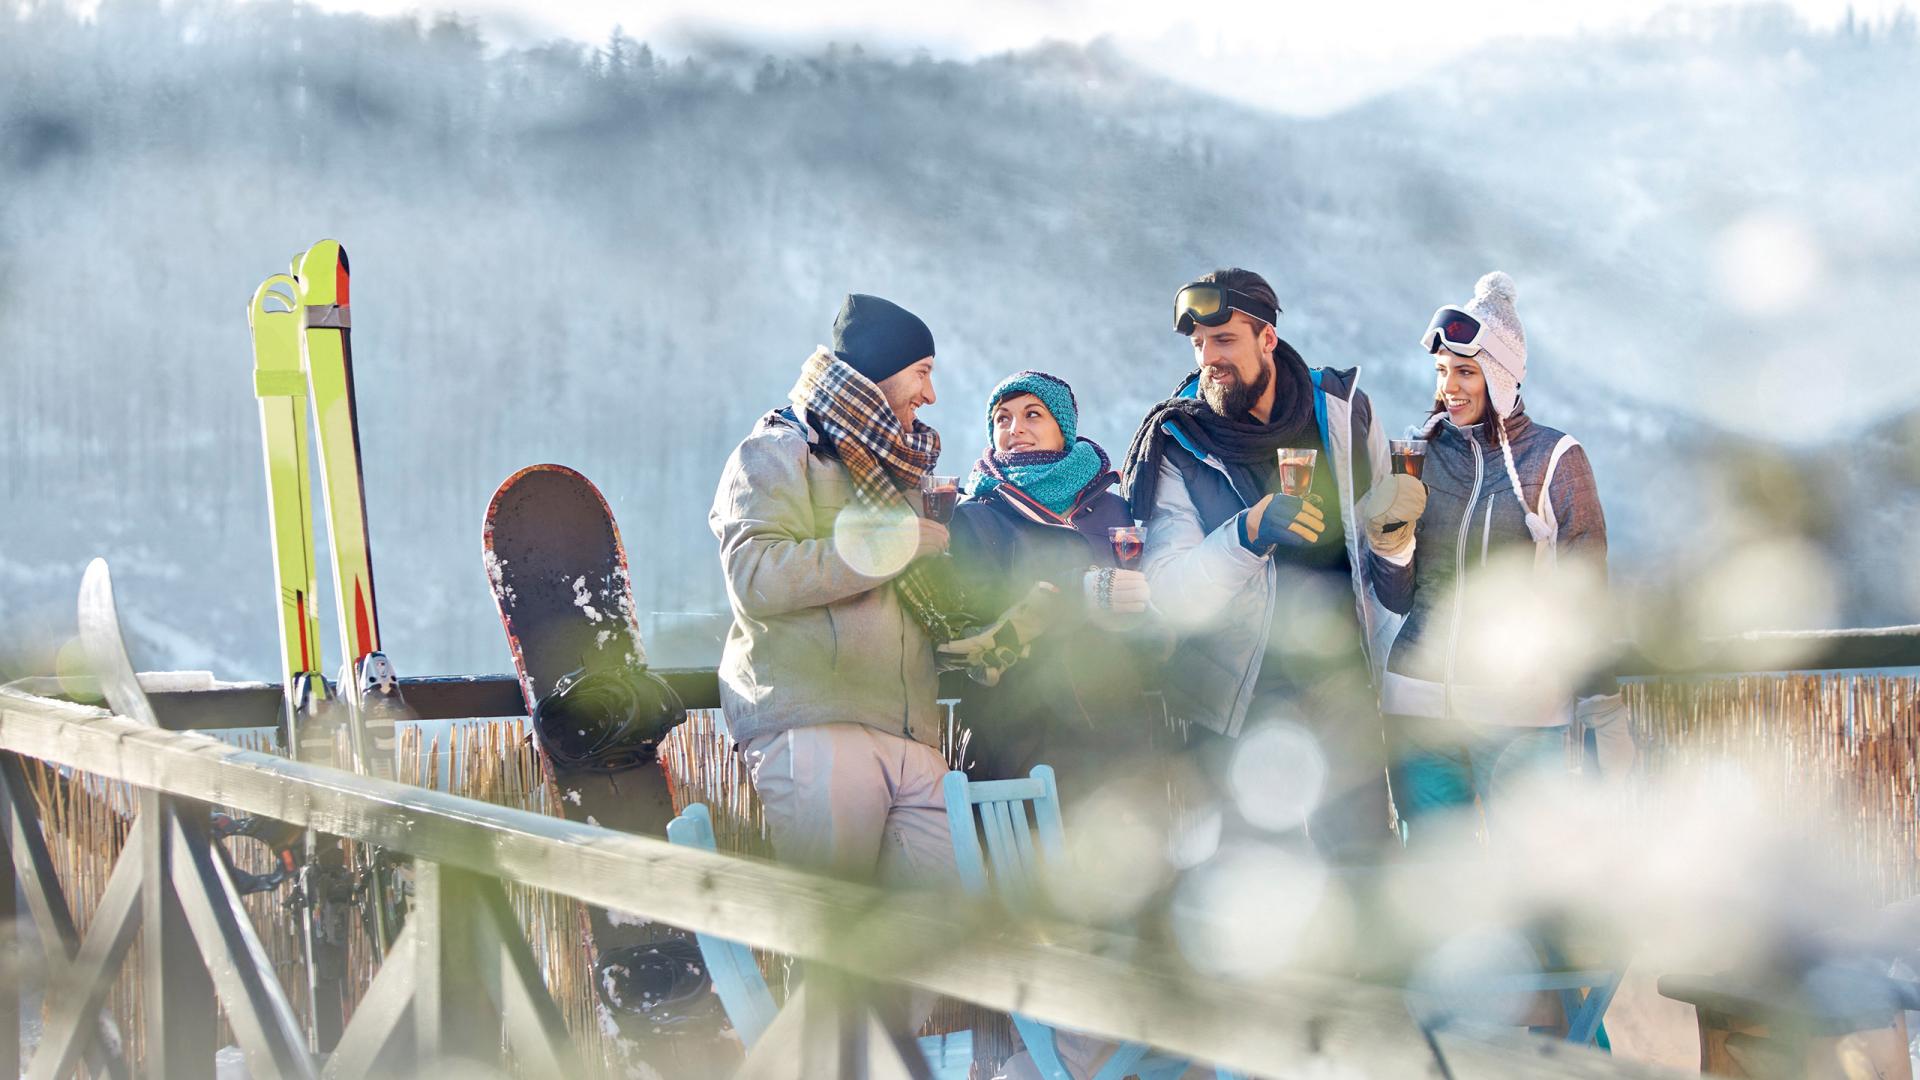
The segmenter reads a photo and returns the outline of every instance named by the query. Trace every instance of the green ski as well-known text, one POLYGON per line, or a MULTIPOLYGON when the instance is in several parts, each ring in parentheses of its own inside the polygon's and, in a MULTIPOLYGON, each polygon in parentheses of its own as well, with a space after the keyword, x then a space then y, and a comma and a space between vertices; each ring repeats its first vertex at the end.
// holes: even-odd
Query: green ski
MULTIPOLYGON (((300 760, 333 765, 336 719, 330 714, 315 594, 316 570, 313 531, 313 487, 309 463, 308 385, 301 361, 301 320, 297 281, 286 275, 272 275, 258 286, 248 310, 255 365, 254 386, 259 403, 269 502, 269 522, 280 616, 281 658, 285 692, 284 739, 290 753, 300 760)), ((318 1051, 331 1051, 343 1030, 348 993, 347 954, 355 887, 338 839, 307 832, 304 840, 296 897, 308 977, 307 1018, 318 1051)))
POLYGON ((300 759, 330 761, 331 754, 315 755, 309 734, 300 725, 327 696, 319 634, 319 614, 314 602, 316 577, 307 419, 307 380, 301 366, 298 286, 292 277, 277 274, 260 284, 248 309, 255 365, 254 386, 259 405, 269 499, 269 521, 280 610, 283 684, 287 695, 285 723, 287 744, 300 759))
MULTIPOLYGON (((350 348, 349 262, 339 243, 325 239, 295 258, 292 269, 299 300, 299 351, 313 413, 316 450, 329 539, 344 666, 336 691, 347 733, 352 768, 361 775, 395 779, 396 722, 409 717, 393 666, 382 651, 371 563, 350 348)), ((344 901, 357 900, 377 954, 384 954, 397 937, 405 903, 394 873, 397 864, 386 852, 355 846, 351 873, 337 851, 322 847, 323 862, 309 865, 320 907, 337 915, 344 901)))
POLYGON ((350 346, 349 263, 344 249, 334 240, 322 240, 294 261, 294 273, 300 293, 302 363, 307 375, 313 412, 346 671, 340 681, 340 693, 346 704, 349 741, 355 770, 364 774, 392 780, 394 775, 395 721, 405 713, 393 667, 381 650, 365 503, 350 346))

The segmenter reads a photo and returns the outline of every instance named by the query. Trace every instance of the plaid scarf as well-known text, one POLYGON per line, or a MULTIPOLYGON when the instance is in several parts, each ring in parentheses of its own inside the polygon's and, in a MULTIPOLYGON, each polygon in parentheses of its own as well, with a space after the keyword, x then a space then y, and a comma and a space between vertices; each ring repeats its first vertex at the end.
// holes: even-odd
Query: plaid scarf
MULTIPOLYGON (((901 492, 914 489, 935 464, 941 451, 938 433, 917 418, 911 431, 903 430, 893 410, 875 383, 821 347, 805 363, 789 398, 811 424, 826 436, 838 457, 852 475, 857 503, 877 521, 915 513, 901 492)), ((958 603, 947 584, 952 575, 936 571, 937 559, 913 560, 892 582, 904 604, 939 645, 964 635, 963 619, 957 615, 958 603)))

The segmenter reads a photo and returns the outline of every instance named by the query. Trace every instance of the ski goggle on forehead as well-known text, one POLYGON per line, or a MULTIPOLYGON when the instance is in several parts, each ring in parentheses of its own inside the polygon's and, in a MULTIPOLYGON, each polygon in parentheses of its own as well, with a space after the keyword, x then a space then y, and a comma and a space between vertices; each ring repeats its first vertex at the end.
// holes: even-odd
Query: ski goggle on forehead
POLYGON ((1211 327, 1223 325, 1230 320, 1233 311, 1237 310, 1260 322, 1270 325, 1276 323, 1280 309, 1264 303, 1240 291, 1209 283, 1193 283, 1180 288, 1175 297, 1175 331, 1183 335, 1192 334, 1195 324, 1211 327))
POLYGON ((1481 322, 1458 308, 1442 307, 1436 311, 1423 338, 1423 349, 1429 353, 1442 346, 1456 355, 1467 357, 1477 356, 1485 344, 1483 340, 1485 328, 1481 322))

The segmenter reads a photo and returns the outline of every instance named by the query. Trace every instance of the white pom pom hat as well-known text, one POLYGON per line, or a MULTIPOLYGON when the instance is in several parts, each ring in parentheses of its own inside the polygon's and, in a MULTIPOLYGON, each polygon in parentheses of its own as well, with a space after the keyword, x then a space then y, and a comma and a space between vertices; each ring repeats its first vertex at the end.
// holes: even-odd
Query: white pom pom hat
POLYGON ((1524 331, 1515 311, 1516 286, 1509 274, 1496 270, 1483 275, 1476 284, 1474 296, 1460 309, 1481 322, 1485 330, 1481 340, 1482 371, 1487 381, 1490 400, 1497 415, 1502 418, 1513 416, 1518 400, 1518 391, 1527 374, 1527 349, 1524 331))
MULTIPOLYGON (((1476 284, 1473 298, 1457 308, 1479 321, 1483 329, 1477 340, 1481 347, 1475 358, 1485 379, 1505 466, 1516 498, 1520 501, 1528 529, 1537 543, 1551 535, 1551 528, 1526 503, 1521 482, 1516 470, 1504 421, 1517 410, 1519 389, 1525 379, 1527 368, 1527 347, 1523 328, 1515 311, 1516 286, 1509 274, 1496 270, 1483 275, 1476 284)), ((1445 412, 1436 412, 1422 433, 1429 433, 1446 416, 1445 412)))

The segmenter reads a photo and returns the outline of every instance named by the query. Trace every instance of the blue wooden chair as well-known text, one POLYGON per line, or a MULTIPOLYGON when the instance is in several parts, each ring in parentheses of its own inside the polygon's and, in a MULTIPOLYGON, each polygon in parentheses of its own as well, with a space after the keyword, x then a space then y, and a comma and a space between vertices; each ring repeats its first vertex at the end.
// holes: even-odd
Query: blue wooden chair
MULTIPOLYGON (((716 993, 744 1046, 750 1050, 770 1026, 779 1010, 751 949, 739 943, 697 932, 696 940, 716 993)), ((971 1033, 960 1033, 967 1036, 929 1036, 918 1040, 919 1047, 935 1077, 964 1076, 971 1059, 971 1033)), ((669 842, 710 851, 717 850, 710 812, 704 804, 694 803, 667 824, 669 842)))
MULTIPOLYGON (((1610 1052, 1610 1042, 1602 1020, 1624 976, 1624 968, 1598 969, 1575 969, 1556 950, 1550 944, 1543 949, 1547 969, 1535 973, 1488 978, 1474 981, 1470 990, 1476 994, 1499 995, 1551 992, 1558 994, 1567 1024, 1565 1040, 1582 1045, 1593 1045, 1610 1052)), ((1425 1014, 1423 1021, 1431 1027, 1445 1027, 1453 1020, 1450 1016, 1432 1011, 1432 1003, 1419 1001, 1420 995, 1414 995, 1415 1012, 1425 1014)))
MULTIPOLYGON (((1050 766, 1038 765, 1023 779, 971 782, 963 771, 948 772, 944 780, 944 792, 960 881, 969 893, 982 897, 993 891, 1016 906, 1039 891, 1042 863, 1065 859, 1064 833, 1054 773, 1050 766)), ((1118 1080, 1129 1075, 1145 1080, 1170 1080, 1188 1069, 1188 1061, 1154 1053, 1144 1043, 1124 1042, 1095 1074, 1094 1080, 1118 1080)), ((1058 1053, 1054 1027, 1016 1013, 1011 1018, 1039 1072, 1048 1080, 1073 1080, 1058 1053)), ((1234 1080, 1234 1074, 1219 1069, 1219 1080, 1234 1080)))
MULTIPOLYGON (((768 1028, 779 1010, 750 947, 700 932, 696 936, 697 943, 713 984, 730 1021, 746 1047, 750 1048, 768 1028)), ((694 803, 667 824, 669 842, 714 852, 716 845, 709 809, 702 804, 694 803)))
POLYGON ((1574 970, 1554 946, 1545 947, 1546 959, 1551 969, 1533 977, 1539 984, 1538 989, 1555 991, 1559 994, 1567 1022, 1566 1040, 1583 1045, 1594 1045, 1611 1053, 1610 1041, 1602 1021, 1624 977, 1625 967, 1595 970, 1574 970))

